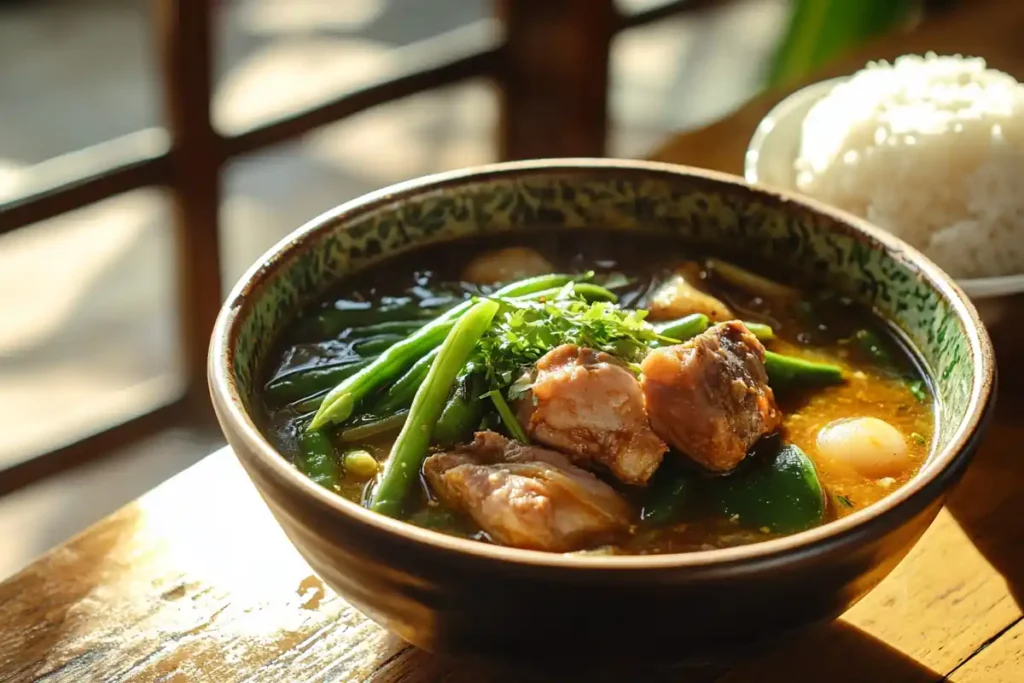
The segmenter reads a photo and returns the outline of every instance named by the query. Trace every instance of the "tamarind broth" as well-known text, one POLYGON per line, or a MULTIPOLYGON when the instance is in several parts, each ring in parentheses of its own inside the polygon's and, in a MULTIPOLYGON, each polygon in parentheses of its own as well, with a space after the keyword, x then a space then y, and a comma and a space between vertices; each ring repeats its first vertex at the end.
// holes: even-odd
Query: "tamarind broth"
MULTIPOLYGON (((701 269, 701 287, 727 305, 744 321, 770 324, 777 338, 764 342, 770 351, 842 366, 846 380, 842 384, 775 393, 783 416, 780 439, 798 446, 812 459, 826 496, 825 523, 876 502, 911 478, 930 454, 936 406, 928 381, 908 346, 876 315, 844 298, 826 293, 803 292, 797 300, 788 302, 761 296, 733 285, 712 270, 701 269), (824 427, 838 421, 864 417, 880 418, 896 429, 906 442, 905 464, 885 477, 868 478, 847 463, 824 457, 818 444, 824 427), (867 330, 876 345, 856 343, 857 333, 867 330)), ((267 386, 318 368, 326 368, 356 359, 360 341, 351 339, 347 329, 328 337, 318 336, 316 324, 310 325, 318 313, 335 309, 437 308, 495 289, 460 281, 460 276, 473 258, 499 248, 528 245, 553 266, 553 272, 574 273, 595 272, 597 282, 618 293, 623 308, 643 308, 659 284, 684 262, 702 262, 708 254, 693 253, 662 237, 598 231, 553 232, 474 239, 431 246, 396 258, 345 281, 338 293, 310 308, 278 343, 265 370, 267 386)), ((637 554, 681 552, 743 544, 772 537, 766 530, 744 529, 729 519, 692 518, 656 529, 638 520, 627 537, 595 551, 637 554)), ((294 460, 299 454, 298 437, 326 389, 310 396, 279 398, 266 391, 263 395, 262 428, 280 452, 294 460)), ((405 520, 454 535, 490 541, 468 517, 445 509, 435 500, 421 476, 419 489, 408 497, 405 520)), ((339 457, 354 448, 366 450, 383 466, 398 431, 353 443, 341 443, 335 428, 334 440, 339 457)), ((356 503, 365 503, 374 481, 347 471, 334 488, 337 493, 356 503)), ((623 485, 605 473, 595 472, 641 508, 645 491, 623 485)), ((772 274, 752 264, 726 259, 769 278, 772 274)), ((680 455, 670 450, 662 466, 680 455)))

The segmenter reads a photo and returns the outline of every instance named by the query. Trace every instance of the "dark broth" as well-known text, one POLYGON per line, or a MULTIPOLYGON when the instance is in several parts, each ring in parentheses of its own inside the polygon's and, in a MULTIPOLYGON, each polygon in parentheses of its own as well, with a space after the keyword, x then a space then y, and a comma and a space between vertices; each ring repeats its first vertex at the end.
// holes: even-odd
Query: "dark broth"
MULTIPOLYGON (((842 297, 809 291, 793 306, 767 301, 705 272, 705 289, 730 306, 744 321, 771 324, 778 338, 764 344, 772 351, 842 365, 849 378, 846 383, 776 396, 784 415, 781 438, 802 448, 814 461, 829 498, 825 521, 844 516, 879 500, 911 478, 930 453, 935 407, 931 391, 912 353, 880 318, 842 297), (832 466, 818 455, 816 441, 820 428, 838 419, 870 416, 884 419, 906 436, 913 465, 896 478, 869 479, 832 466), (855 332, 867 329, 881 339, 886 360, 850 341, 855 332)), ((726 255, 694 253, 665 238, 594 230, 574 232, 552 231, 468 240, 432 246, 392 259, 345 282, 341 291, 310 309, 278 344, 266 367, 266 382, 316 367, 328 367, 353 360, 357 343, 343 331, 324 342, 309 323, 318 312, 337 307, 388 306, 412 302, 425 308, 468 297, 482 289, 459 281, 460 270, 474 255, 503 246, 527 244, 551 261, 557 272, 621 274, 630 281, 614 287, 623 307, 643 307, 647 297, 672 268, 684 261, 726 255)), ((638 554, 688 551, 749 543, 770 537, 764 531, 741 528, 732 520, 695 518, 661 528, 650 528, 638 522, 627 537, 599 551, 638 554)), ((289 399, 289 403, 264 395, 264 430, 281 453, 295 457, 301 422, 315 412, 316 402, 289 399)), ((488 540, 470 521, 439 506, 423 482, 419 490, 408 498, 406 520, 460 536, 488 540)), ((354 447, 364 448, 383 463, 396 433, 361 443, 338 444, 339 453, 354 447)), ((362 504, 370 483, 347 475, 336 489, 340 495, 362 504)), ((773 273, 736 259, 737 263, 770 277, 773 273)), ((641 499, 644 492, 624 491, 632 499, 641 499)), ((621 491, 629 488, 604 477, 621 491)))

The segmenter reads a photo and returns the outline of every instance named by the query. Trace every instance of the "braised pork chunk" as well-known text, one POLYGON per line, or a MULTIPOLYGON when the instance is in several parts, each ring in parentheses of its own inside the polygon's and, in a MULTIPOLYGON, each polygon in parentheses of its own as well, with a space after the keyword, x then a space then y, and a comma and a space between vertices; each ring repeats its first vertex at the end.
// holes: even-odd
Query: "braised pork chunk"
POLYGON ((577 464, 600 464, 622 481, 634 485, 645 485, 660 464, 667 447, 652 431, 645 412, 643 395, 638 381, 631 371, 605 353, 567 344, 553 349, 538 361, 530 395, 519 404, 519 419, 530 438, 567 454, 577 464))
POLYGON ((478 432, 472 444, 428 457, 424 465, 424 474, 434 493, 448 506, 466 512, 496 543, 519 548, 566 552, 590 546, 627 529, 632 512, 628 504, 608 485, 590 473, 574 466, 562 454, 532 446, 524 446, 493 432, 478 432))
POLYGON ((642 386, 650 422, 657 435, 708 469, 721 472, 731 471, 742 460, 750 448, 759 438, 778 429, 782 417, 768 384, 764 364, 764 347, 742 323, 734 321, 717 325, 686 343, 652 351, 642 363, 642 386))

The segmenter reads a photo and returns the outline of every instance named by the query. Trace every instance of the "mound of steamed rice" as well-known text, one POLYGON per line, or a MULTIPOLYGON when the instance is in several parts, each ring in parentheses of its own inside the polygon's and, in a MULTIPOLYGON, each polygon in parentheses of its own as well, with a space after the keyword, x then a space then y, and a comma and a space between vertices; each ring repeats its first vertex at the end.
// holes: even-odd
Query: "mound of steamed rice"
POLYGON ((804 120, 800 149, 795 165, 797 187, 803 193, 863 217, 914 245, 954 277, 967 278, 1024 273, 1024 87, 1007 74, 987 68, 983 59, 931 55, 899 57, 894 63, 871 63, 816 104, 804 120))

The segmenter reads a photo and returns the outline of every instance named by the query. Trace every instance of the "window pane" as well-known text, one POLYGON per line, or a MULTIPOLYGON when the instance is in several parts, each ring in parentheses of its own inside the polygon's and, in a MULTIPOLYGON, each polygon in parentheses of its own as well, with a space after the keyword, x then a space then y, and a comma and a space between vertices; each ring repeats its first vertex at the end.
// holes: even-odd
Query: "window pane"
MULTIPOLYGON (((726 115, 760 91, 764 72, 787 21, 789 4, 787 0, 735 0, 718 6, 683 14, 620 34, 614 41, 611 56, 611 84, 610 105, 612 125, 609 153, 616 156, 644 156, 675 132, 708 124, 726 115)), ((663 3, 652 0, 621 0, 619 4, 630 11, 646 9, 663 3)))
POLYGON ((223 235, 222 258, 225 283, 234 283, 251 263, 281 238, 319 214, 343 202, 381 187, 425 174, 496 161, 495 138, 497 102, 494 90, 487 81, 475 81, 422 94, 376 108, 315 132, 299 142, 238 160, 229 170, 225 184, 226 198, 222 213, 223 235))
POLYGON ((311 107, 373 83, 393 73, 395 69, 422 68, 421 60, 449 56, 462 49, 473 49, 497 30, 489 20, 490 0, 351 0, 336 2, 319 0, 241 0, 221 5, 224 12, 218 44, 218 75, 213 117, 219 129, 230 132, 251 128, 299 109, 311 107), (451 36, 449 40, 436 40, 441 35, 451 36), (428 54, 418 51, 425 44, 428 54), (402 48, 415 47, 412 53, 402 48))
POLYGON ((157 405, 178 390, 177 333, 174 302, 173 249, 168 202, 157 189, 126 194, 46 222, 0 237, 0 356, 0 467, 57 447, 157 405))
POLYGON ((133 0, 65 0, 61 2, 0 2, 0 131, 0 186, 4 167, 30 165, 160 123, 157 71, 153 40, 152 3, 133 0))

